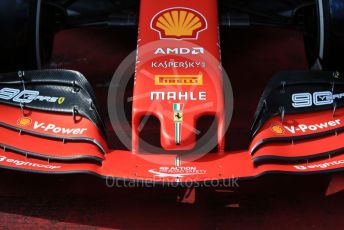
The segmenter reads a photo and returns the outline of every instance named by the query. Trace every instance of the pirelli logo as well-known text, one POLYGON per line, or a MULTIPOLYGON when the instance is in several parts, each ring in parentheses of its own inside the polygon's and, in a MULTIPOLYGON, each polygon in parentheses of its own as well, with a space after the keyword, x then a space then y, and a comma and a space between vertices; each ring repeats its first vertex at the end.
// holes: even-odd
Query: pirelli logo
POLYGON ((156 75, 155 78, 155 85, 177 85, 175 86, 182 85, 202 85, 203 83, 203 79, 202 75, 156 75))

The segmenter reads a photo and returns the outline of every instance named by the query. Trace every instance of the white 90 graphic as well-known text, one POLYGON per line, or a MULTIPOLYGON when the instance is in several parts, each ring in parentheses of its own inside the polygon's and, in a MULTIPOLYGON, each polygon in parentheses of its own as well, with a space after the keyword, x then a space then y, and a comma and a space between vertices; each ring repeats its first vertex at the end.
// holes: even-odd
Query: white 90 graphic
POLYGON ((12 100, 11 99, 15 102, 22 103, 31 103, 39 94, 39 92, 37 91, 27 90, 21 91, 17 89, 8 88, 4 88, 0 90, 0 99, 8 100, 12 100))
POLYGON ((292 97, 292 101, 293 101, 292 105, 294 108, 298 108, 309 107, 313 105, 318 106, 324 105, 333 104, 333 100, 334 96, 333 96, 332 92, 328 91, 324 91, 320 92, 316 92, 312 94, 308 93, 301 93, 293 94, 292 97))

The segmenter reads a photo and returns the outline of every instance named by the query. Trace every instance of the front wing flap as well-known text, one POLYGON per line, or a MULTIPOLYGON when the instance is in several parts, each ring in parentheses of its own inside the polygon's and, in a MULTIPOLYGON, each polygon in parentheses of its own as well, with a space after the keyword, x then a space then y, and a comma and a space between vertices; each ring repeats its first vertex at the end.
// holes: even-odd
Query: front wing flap
POLYGON ((289 164, 276 164, 271 163, 262 165, 257 167, 253 164, 248 152, 241 152, 226 154, 222 157, 207 157, 195 162, 190 162, 181 160, 181 166, 177 167, 173 164, 167 165, 155 164, 128 151, 114 151, 106 155, 105 159, 102 166, 93 163, 51 162, 23 156, 9 151, 3 151, 0 156, 0 167, 2 168, 33 173, 56 174, 91 174, 99 176, 103 178, 109 178, 123 180, 148 181, 162 183, 186 182, 191 183, 213 181, 224 181, 236 178, 241 179, 253 179, 259 176, 267 174, 294 174, 298 175, 327 173, 341 171, 344 165, 344 156, 340 155, 320 160, 309 162, 289 164))
POLYGON ((132 118, 132 151, 110 150, 107 145, 105 132, 92 88, 85 78, 77 72, 61 70, 49 70, 0 74, 0 167, 26 172, 56 174, 86 173, 119 180, 152 181, 162 183, 190 183, 214 181, 227 181, 235 178, 248 179, 271 173, 305 174, 334 172, 344 169, 344 120, 344 81, 332 72, 310 71, 290 71, 281 73, 272 79, 264 92, 255 115, 252 130, 252 142, 247 150, 237 151, 227 151, 225 147, 225 130, 227 110, 225 103, 228 98, 224 98, 223 69, 221 65, 220 44, 218 33, 218 3, 213 0, 194 1, 176 0, 157 1, 153 0, 142 0, 140 7, 139 33, 133 101, 132 118), (217 153, 198 153, 196 158, 190 154, 181 154, 194 149, 197 140, 194 130, 198 118, 209 115, 217 118, 217 153), (148 114, 157 117, 161 125, 161 145, 165 152, 151 154, 140 150, 139 127, 142 118, 148 114))

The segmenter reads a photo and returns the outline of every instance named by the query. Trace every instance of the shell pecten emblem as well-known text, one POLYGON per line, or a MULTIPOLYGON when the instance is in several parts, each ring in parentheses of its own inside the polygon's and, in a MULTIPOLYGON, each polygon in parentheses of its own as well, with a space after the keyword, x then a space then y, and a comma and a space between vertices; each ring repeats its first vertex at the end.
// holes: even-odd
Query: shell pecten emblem
POLYGON ((171 8, 161 11, 154 16, 151 22, 151 28, 156 31, 160 34, 160 39, 187 39, 194 40, 198 39, 199 33, 207 29, 207 21, 205 17, 199 12, 195 10, 187 8, 179 7, 177 8, 171 8))
POLYGON ((20 126, 27 126, 31 124, 32 120, 30 118, 26 117, 21 117, 23 118, 20 118, 17 120, 17 124, 20 126))
POLYGON ((276 124, 271 126, 271 131, 274 132, 274 133, 280 135, 285 133, 283 132, 285 132, 283 127, 280 125, 276 124))

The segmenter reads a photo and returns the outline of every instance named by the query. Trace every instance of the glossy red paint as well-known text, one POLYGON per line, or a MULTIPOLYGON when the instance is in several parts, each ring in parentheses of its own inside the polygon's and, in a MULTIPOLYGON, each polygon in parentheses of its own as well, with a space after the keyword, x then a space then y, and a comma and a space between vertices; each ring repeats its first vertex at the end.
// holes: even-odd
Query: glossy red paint
POLYGON ((21 130, 22 133, 30 132, 38 135, 42 135, 52 139, 66 139, 71 138, 84 139, 88 139, 91 144, 97 143, 104 153, 109 151, 108 150, 107 144, 104 138, 100 133, 95 124, 94 124, 88 119, 78 115, 74 119, 72 115, 66 114, 59 114, 34 110, 24 110, 24 112, 19 108, 11 107, 13 106, 0 105, 0 110, 5 112, 0 114, 0 126, 5 127, 5 125, 13 129, 21 130))
MULTIPOLYGON (((182 122, 172 117, 182 110, 183 123, 194 127, 195 119, 204 114, 214 114, 223 117, 223 101, 221 85, 220 58, 218 42, 217 7, 216 1, 207 0, 202 2, 178 0, 158 2, 151 0, 143 0, 141 6, 138 62, 134 93, 133 118, 134 132, 133 151, 109 150, 104 159, 101 166, 90 163, 59 163, 30 158, 14 153, 5 149, 0 155, 0 167, 39 173, 89 173, 104 177, 111 177, 132 180, 144 180, 160 182, 180 182, 213 181, 234 178, 253 178, 266 173, 293 173, 297 174, 329 172, 342 169, 344 162, 344 154, 308 163, 288 164, 266 164, 259 166, 255 166, 248 150, 208 154, 195 161, 190 161, 187 156, 179 156, 179 166, 175 166, 176 154, 151 154, 138 152, 137 129, 141 116, 146 113, 156 115, 162 124, 162 144, 165 149, 188 149, 194 145, 195 141, 194 134, 183 127, 180 145, 175 144, 174 123, 182 122), (201 22, 199 33, 170 35, 166 33, 162 41, 159 32, 151 28, 152 19, 163 10, 170 9, 171 14, 180 15, 172 12, 175 7, 191 8, 203 15, 207 23, 206 27, 201 22), (215 58, 215 68, 206 68, 212 66, 213 62, 209 63, 205 60, 206 72, 201 65, 192 70, 181 70, 177 73, 155 69, 150 60, 153 56, 158 63, 173 57, 175 61, 180 62, 185 59, 179 55, 167 55, 158 48, 163 48, 167 53, 167 48, 187 48, 184 50, 196 50, 199 55, 201 47, 215 58), (153 90, 158 90, 162 88, 178 91, 194 92, 196 88, 201 88, 207 91, 207 100, 213 103, 209 108, 188 112, 185 106, 190 106, 186 103, 160 101, 161 107, 150 107, 152 104, 149 97, 140 98, 141 93, 145 94, 153 90), (181 83, 172 78, 176 75, 184 79, 181 83), (184 104, 183 108, 179 105, 177 109, 173 109, 173 104, 184 104), (175 82, 186 85, 174 87, 175 82), (200 80, 199 76, 202 76, 202 85, 200 80), (184 39, 191 43, 185 43, 184 39), (171 85, 165 86, 166 82, 171 85)), ((34 148, 40 149, 44 142, 28 135, 21 136, 16 132, 17 137, 9 136, 10 140, 4 139, 6 142, 29 149, 34 148), (26 143, 17 142, 19 138, 26 143)), ((41 148, 58 149, 68 148, 68 153, 74 154, 80 150, 81 142, 74 145, 60 143, 56 146, 47 143, 41 148)), ((326 121, 332 112, 328 111, 318 117, 316 122, 326 121)), ((315 151, 323 147, 323 142, 316 142, 310 147, 315 151)), ((193 100, 189 103, 194 106, 203 105, 199 100, 193 100)), ((219 132, 223 134, 223 119, 219 121, 219 132)), ((334 142, 337 148, 342 142, 342 136, 338 136, 338 140, 334 142)), ((297 119, 303 120, 311 117, 308 115, 298 115, 297 119)), ((224 149, 223 139, 219 138, 220 151, 224 149)), ((2 137, 13 131, 3 129, 2 137)), ((82 127, 81 123, 74 123, 71 127, 82 127)), ((6 119, 15 126, 14 122, 9 115, 6 119)), ((188 53, 188 60, 194 61, 194 57, 188 53)), ((70 118, 64 117, 62 122, 70 122, 70 118)), ((247 103, 239 103, 238 107, 245 105, 247 108, 247 103)), ((198 92, 198 99, 204 96, 198 92)), ((292 150, 285 154, 293 154, 292 150)), ((20 124, 26 124, 25 120, 20 124)), ((245 120, 241 123, 249 123, 245 120)))
MULTIPOLYGON (((265 123, 251 142, 250 149, 251 155, 261 147, 269 143, 271 148, 271 142, 276 142, 275 146, 282 142, 282 146, 286 146, 289 148, 295 147, 292 143, 292 141, 305 140, 309 140, 308 144, 303 142, 299 144, 308 146, 307 152, 314 152, 314 149, 310 147, 314 141, 322 141, 322 139, 317 137, 326 137, 324 139, 336 142, 338 139, 334 136, 341 132, 344 126, 344 109, 337 109, 334 115, 331 110, 301 114, 290 114, 286 115, 283 122, 281 121, 281 117, 277 116, 270 119, 265 123), (287 138, 291 141, 286 141, 287 138)), ((325 147, 335 149, 342 146, 338 143, 335 147, 330 145, 322 146, 325 147)), ((272 152, 283 155, 284 153, 276 149, 272 152)), ((321 149, 315 149, 318 151, 321 149)))
POLYGON ((137 67, 134 89, 132 116, 132 146, 133 152, 139 151, 139 128, 142 117, 146 115, 152 115, 159 119, 161 126, 161 146, 167 150, 190 150, 196 145, 196 120, 203 115, 215 115, 218 119, 218 143, 220 151, 224 151, 224 104, 222 84, 222 77, 220 63, 220 52, 218 32, 218 14, 217 1, 211 0, 204 0, 201 5, 196 1, 170 0, 165 1, 143 0, 141 4, 139 26, 137 67), (185 69, 185 62, 195 66, 185 69), (166 30, 162 33, 162 28, 166 30), (169 65, 161 65, 161 63, 169 65))

